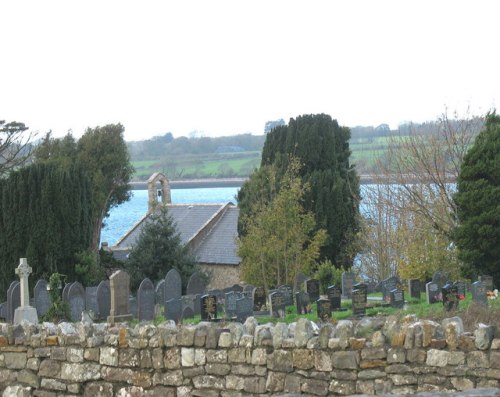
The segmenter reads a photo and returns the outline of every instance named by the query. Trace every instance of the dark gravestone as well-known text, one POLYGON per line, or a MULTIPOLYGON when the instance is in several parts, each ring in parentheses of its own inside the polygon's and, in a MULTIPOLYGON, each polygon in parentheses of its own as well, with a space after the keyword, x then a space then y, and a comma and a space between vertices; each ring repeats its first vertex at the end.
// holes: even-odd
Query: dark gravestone
POLYGON ((203 294, 197 294, 194 296, 193 305, 193 309, 194 315, 200 315, 201 313, 201 303, 200 299, 202 295, 203 294))
POLYGON ((342 284, 342 292, 343 296, 347 298, 351 298, 352 288, 354 284, 355 278, 355 277, 354 273, 348 272, 344 272, 342 275, 342 280, 341 278, 342 284))
POLYGON ((330 300, 331 306, 331 310, 333 311, 342 309, 341 308, 341 301, 342 289, 337 286, 329 286, 327 289, 327 293, 328 299, 330 300))
POLYGON ((487 291, 493 291, 494 284, 493 281, 493 277, 488 275, 482 275, 478 277, 479 282, 480 281, 483 282, 487 291))
POLYGON ((223 311, 224 304, 225 294, 222 290, 218 289, 214 289, 212 290, 211 290, 206 294, 215 296, 216 300, 217 307, 218 313, 222 313, 223 311))
POLYGON ((243 287, 243 293, 251 297, 254 289, 255 289, 255 286, 248 284, 243 287))
POLYGON ((109 316, 111 308, 111 296, 110 285, 109 280, 104 280, 99 283, 97 290, 97 310, 96 314, 98 319, 105 319, 109 316))
POLYGON ((486 295, 487 290, 486 287, 483 282, 479 281, 473 282, 471 287, 472 291, 472 298, 473 302, 479 304, 483 305, 487 305, 488 303, 487 293, 486 295))
POLYGON ((432 281, 433 282, 437 284, 438 284, 438 290, 442 290, 441 289, 447 282, 449 277, 446 273, 439 271, 433 274, 432 281))
POLYGON ((297 313, 302 315, 305 314, 311 313, 311 305, 309 295, 304 291, 299 291, 295 293, 296 297, 296 301, 297 313))
POLYGON ((253 292, 253 297, 254 311, 261 311, 265 310, 266 304, 266 296, 265 291, 263 287, 256 287, 254 291, 253 292))
POLYGON ((132 319, 129 306, 130 284, 130 276, 125 271, 119 270, 113 273, 110 277, 110 295, 111 301, 110 314, 107 319, 110 324, 115 324, 115 322, 119 322, 128 321, 132 319))
POLYGON ((65 283, 62 293, 62 300, 67 302, 68 298, 68 295, 69 289, 72 283, 67 283, 66 285, 65 283))
POLYGON ((146 278, 141 283, 138 289, 137 294, 137 317, 139 321, 152 321, 154 318, 155 312, 154 308, 155 304, 155 292, 154 285, 150 279, 146 278))
POLYGON ((231 318, 236 317, 236 301, 238 297, 239 294, 233 291, 231 291, 225 294, 225 313, 227 318, 231 318))
POLYGON ((183 312, 185 308, 190 308, 193 312, 194 314, 195 299, 195 295, 184 295, 181 297, 182 305, 182 310, 183 312))
POLYGON ((399 283, 400 284, 399 280, 396 276, 392 276, 382 280, 381 284, 381 288, 383 295, 383 300, 390 303, 390 299, 391 291, 398 288, 399 283))
POLYGON ((408 291, 411 299, 415 299, 420 300, 421 290, 421 284, 420 280, 416 279, 412 279, 408 280, 408 291))
POLYGON ((217 319, 218 306, 217 301, 217 296, 210 294, 205 294, 200 298, 201 306, 201 319, 205 321, 209 321, 217 319))
POLYGON ((365 303, 367 303, 367 300, 368 288, 367 284, 363 283, 358 283, 353 286, 353 290, 360 290, 363 292, 365 299, 365 303))
POLYGON ((447 284, 441 288, 442 296, 443 307, 445 311, 449 311, 458 309, 459 299, 458 293, 458 289, 455 285, 447 284))
POLYGON ((163 279, 158 282, 158 283, 155 289, 155 303, 160 305, 164 305, 165 301, 165 280, 163 279))
POLYGON ((362 289, 353 289, 351 294, 352 304, 352 312, 354 316, 364 316, 366 312, 366 303, 367 299, 365 291, 362 289))
POLYGON ((186 294, 189 295, 203 294, 205 292, 206 288, 206 276, 199 272, 194 272, 191 276, 188 281, 188 283, 186 289, 186 294))
POLYGON ((303 288, 304 282, 310 277, 305 276, 303 273, 299 272, 295 277, 295 283, 294 288, 295 292, 297 292, 303 288))
POLYGON ((184 307, 182 311, 182 319, 190 319, 194 318, 194 312, 192 308, 190 307, 184 307))
POLYGON ((86 287, 85 290, 85 310, 90 311, 91 311, 95 314, 97 314, 98 310, 97 303, 97 291, 98 287, 94 286, 95 287, 86 287))
POLYGON ((309 279, 305 281, 305 290, 308 294, 311 301, 311 302, 315 302, 319 299, 320 295, 319 286, 319 281, 316 279, 309 279))
POLYGON ((317 318, 323 322, 327 322, 330 321, 332 314, 331 302, 327 299, 320 299, 316 301, 317 305, 317 318))
POLYGON ((175 299, 170 299, 165 302, 164 310, 165 314, 165 318, 168 320, 172 320, 177 323, 179 322, 182 316, 182 301, 179 297, 175 299))
POLYGON ((0 304, 0 318, 3 319, 7 319, 8 313, 8 307, 7 302, 4 302, 0 304))
POLYGON ((282 292, 278 291, 275 291, 269 295, 269 299, 271 307, 271 315, 274 317, 280 318, 284 318, 285 316, 285 300, 282 292))
POLYGON ((428 283, 427 282, 426 286, 427 304, 432 304, 437 303, 441 301, 441 295, 438 284, 432 281, 428 283))
POLYGON ((462 281, 458 281, 453 284, 456 286, 459 299, 460 300, 461 300, 465 299, 466 291, 466 283, 462 281))
POLYGON ((67 301, 69 306, 70 320, 73 321, 80 321, 82 312, 85 310, 85 290, 83 286, 78 282, 73 282, 69 288, 67 295, 67 301))
POLYGON ((237 321, 241 322, 245 322, 245 320, 249 317, 253 315, 253 302, 251 297, 244 295, 242 295, 242 297, 236 300, 236 315, 237 321))
POLYGON ((20 294, 20 281, 13 281, 10 285, 7 291, 7 321, 12 323, 13 322, 15 310, 19 307, 21 303, 20 294))
POLYGON ((390 292, 390 303, 392 307, 397 308, 403 308, 404 306, 404 291, 400 289, 396 288, 390 292))
POLYGON ((51 305, 51 301, 49 293, 47 289, 48 285, 46 280, 40 279, 42 280, 38 280, 34 288, 34 304, 37 311, 38 317, 40 318, 47 313, 51 305))
POLYGON ((231 287, 227 287, 222 290, 222 291, 224 295, 230 292, 233 292, 233 288, 231 287))
POLYGON ((290 285, 282 285, 277 288, 278 291, 282 292, 284 297, 286 307, 287 306, 293 306, 294 303, 293 298, 293 287, 290 285))
POLYGON ((243 288, 242 286, 238 284, 234 284, 232 287, 232 289, 234 292, 241 293, 243 292, 243 288))
POLYGON ((167 274, 165 278, 165 301, 172 299, 179 299, 182 295, 182 282, 181 277, 179 273, 176 269, 171 269, 167 274))

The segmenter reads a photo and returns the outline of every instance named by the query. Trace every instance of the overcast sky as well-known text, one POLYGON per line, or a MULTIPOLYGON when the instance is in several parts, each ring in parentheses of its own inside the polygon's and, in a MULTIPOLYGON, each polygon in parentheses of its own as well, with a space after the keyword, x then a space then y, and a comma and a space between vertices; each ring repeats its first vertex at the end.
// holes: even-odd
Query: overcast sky
POLYGON ((121 122, 125 127, 125 140, 138 140, 170 132, 176 137, 198 130, 206 136, 230 135, 248 132, 261 135, 266 121, 313 113, 327 113, 346 126, 389 124, 394 129, 400 122, 434 120, 447 108, 461 112, 469 105, 474 114, 483 114, 500 103, 499 0, 444 1, 315 0, 191 1, 24 1, 0 2, 0 119, 25 122, 31 129, 63 136, 70 128, 78 138, 87 127, 121 122))

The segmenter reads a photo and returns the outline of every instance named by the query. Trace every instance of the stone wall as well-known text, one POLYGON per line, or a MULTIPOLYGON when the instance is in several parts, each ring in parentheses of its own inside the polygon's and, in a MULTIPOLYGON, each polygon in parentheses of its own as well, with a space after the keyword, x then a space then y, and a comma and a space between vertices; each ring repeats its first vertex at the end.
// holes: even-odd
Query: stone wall
POLYGON ((344 321, 319 327, 304 318, 293 324, 259 325, 253 317, 242 323, 201 323, 195 326, 177 326, 169 321, 160 325, 142 324, 132 327, 122 324, 111 327, 107 324, 70 323, 14 326, 0 325, 0 388, 6 396, 31 396, 49 397, 77 395, 92 396, 173 396, 233 397, 256 395, 279 395, 285 393, 299 393, 318 396, 386 393, 411 394, 419 392, 460 391, 475 388, 498 388, 500 380, 500 340, 492 327, 481 326, 473 333, 465 333, 459 318, 448 319, 441 324, 409 317, 401 322, 390 316, 387 320, 364 319, 358 322, 344 321))

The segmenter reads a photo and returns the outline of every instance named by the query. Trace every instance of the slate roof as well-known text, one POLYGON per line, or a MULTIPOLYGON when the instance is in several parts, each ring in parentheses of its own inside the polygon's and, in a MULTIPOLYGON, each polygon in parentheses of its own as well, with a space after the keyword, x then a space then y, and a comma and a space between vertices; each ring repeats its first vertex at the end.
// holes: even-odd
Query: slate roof
MULTIPOLYGON (((241 259, 236 255, 237 249, 236 242, 239 211, 237 207, 229 203, 222 204, 167 204, 168 212, 173 219, 181 238, 183 244, 188 244, 195 238, 201 239, 193 249, 193 253, 199 263, 239 265, 241 259)), ((142 228, 148 221, 148 215, 146 215, 111 248, 115 257, 122 260, 126 259, 129 251, 136 243, 142 228)))

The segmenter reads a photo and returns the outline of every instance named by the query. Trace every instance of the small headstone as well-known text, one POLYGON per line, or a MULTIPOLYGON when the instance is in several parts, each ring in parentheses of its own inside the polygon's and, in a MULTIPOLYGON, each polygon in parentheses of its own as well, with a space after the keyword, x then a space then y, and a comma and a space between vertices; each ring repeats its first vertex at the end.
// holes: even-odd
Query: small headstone
POLYGON ((110 314, 107 319, 108 323, 113 324, 116 322, 128 321, 132 319, 130 312, 129 302, 130 286, 130 276, 125 271, 119 270, 113 273, 110 277, 110 289, 111 303, 110 314))
POLYGON ((396 288, 390 292, 390 303, 392 307, 396 308, 400 308, 400 309, 404 307, 404 291, 400 289, 396 288))
POLYGON ((285 316, 285 308, 286 310, 285 303, 283 293, 279 291, 275 291, 269 295, 269 299, 271 307, 271 315, 274 317, 280 318, 284 318, 285 316))
POLYGON ((363 283, 358 283, 354 285, 353 286, 353 290, 360 290, 362 291, 365 298, 365 303, 367 303, 368 288, 367 284, 363 283))
POLYGON ((195 295, 183 295, 182 297, 181 295, 182 307, 183 312, 185 308, 190 308, 193 312, 194 314, 194 310, 195 302, 194 304, 195 299, 195 295))
POLYGON ((239 294, 233 291, 231 291, 225 294, 225 313, 227 318, 232 318, 236 316, 236 301, 238 297, 239 294))
POLYGON ((232 289, 234 292, 241 293, 243 292, 243 288, 242 286, 238 284, 234 284, 232 287, 232 289))
POLYGON ((399 278, 395 276, 391 276, 383 280, 382 281, 380 286, 382 290, 383 296, 383 300, 387 302, 390 302, 390 297, 391 293, 394 289, 398 289, 400 284, 399 278))
POLYGON ((484 305, 488 305, 487 291, 486 287, 483 282, 479 281, 475 281, 477 282, 472 283, 472 298, 473 302, 479 304, 484 305))
POLYGON ((204 321, 209 321, 217 319, 218 305, 216 296, 211 294, 205 294, 200 298, 201 304, 201 319, 204 321))
POLYGON ((222 313, 223 311, 225 297, 225 293, 222 290, 218 289, 214 289, 212 290, 211 290, 206 294, 210 295, 215 296, 216 300, 217 307, 218 313, 222 313))
POLYGON ((421 285, 420 280, 416 279, 412 279, 408 280, 408 291, 411 299, 415 299, 420 300, 421 290, 421 285))
POLYGON ((193 311, 195 315, 200 315, 201 313, 201 303, 200 299, 202 295, 203 294, 197 294, 194 296, 193 303, 193 311))
POLYGON ((308 294, 311 301, 312 302, 314 302, 318 300, 320 295, 319 286, 319 281, 316 279, 309 279, 305 281, 305 290, 308 294))
POLYGON ((277 288, 278 291, 282 292, 285 300, 285 305, 288 306, 293 306, 294 303, 293 298, 293 287, 290 285, 285 285, 282 285, 277 288))
POLYGON ((206 288, 206 276, 199 272, 194 272, 190 277, 187 284, 186 290, 186 294, 189 295, 203 294, 206 288))
POLYGON ((21 306, 20 287, 20 281, 13 281, 10 285, 7 291, 7 321, 12 323, 14 319, 14 314, 16 309, 21 306))
POLYGON ((94 316, 96 315, 98 311, 97 302, 97 288, 99 287, 94 286, 92 287, 86 287, 85 290, 85 310, 90 313, 90 311, 92 312, 94 316))
POLYGON ((81 321, 81 314, 85 309, 85 290, 83 286, 79 282, 75 282, 70 285, 67 295, 67 300, 69 308, 70 320, 73 321, 81 321))
POLYGON ((168 320, 172 320, 177 323, 179 322, 182 316, 182 300, 179 298, 175 299, 170 299, 165 302, 164 310, 165 314, 165 318, 168 320))
POLYGON ((462 281, 458 281, 453 284, 456 286, 459 299, 460 300, 461 300, 465 299, 466 291, 466 283, 462 281))
POLYGON ((68 296, 69 288, 71 287, 72 283, 66 283, 63 288, 62 295, 62 300, 67 302, 68 300, 68 296))
POLYGON ((48 290, 47 291, 48 284, 46 280, 41 279, 37 281, 34 290, 34 305, 37 311, 39 317, 41 317, 47 313, 50 308, 51 304, 51 299, 48 290))
POLYGON ((165 301, 172 299, 179 299, 182 295, 182 282, 181 277, 179 273, 176 269, 170 269, 165 278, 165 301))
POLYGON ((332 285, 334 286, 329 286, 327 289, 327 293, 328 299, 330 300, 331 306, 331 310, 333 311, 342 309, 341 308, 341 302, 342 290, 338 286, 332 285))
POLYGON ((327 322, 331 320, 332 315, 332 311, 331 304, 330 300, 322 298, 322 299, 317 300, 317 316, 319 320, 323 322, 327 322))
POLYGON ((441 271, 437 271, 433 276, 432 278, 432 282, 436 283, 438 286, 438 290, 440 291, 443 286, 447 283, 449 277, 446 273, 441 271))
POLYGON ((458 307, 459 302, 458 289, 455 285, 450 284, 446 284, 446 285, 442 287, 442 298, 443 306, 446 312, 447 311, 456 310, 458 307))
POLYGON ((432 304, 440 302, 442 300, 440 291, 437 283, 431 281, 431 282, 427 283, 426 286, 427 304, 432 304))
POLYGON ((155 303, 160 305, 164 305, 165 301, 165 279, 161 279, 158 283, 155 289, 155 303))
POLYGON ((304 282, 310 278, 300 272, 295 276, 295 278, 294 291, 297 292, 303 288, 304 282))
POLYGON ((236 315, 237 321, 241 322, 245 322, 247 318, 253 315, 253 303, 252 298, 246 295, 242 295, 242 297, 236 300, 236 315))
POLYGON ((137 291, 137 317, 139 321, 153 321, 155 314, 154 310, 155 302, 155 292, 154 285, 150 279, 146 278, 141 283, 137 291))
POLYGON ((478 277, 479 282, 480 281, 483 282, 487 291, 493 291, 494 285, 493 281, 493 277, 489 275, 482 275, 478 277))
POLYGON ((295 293, 296 297, 296 303, 297 313, 302 315, 305 314, 311 313, 311 305, 309 295, 304 291, 299 291, 295 293))
POLYGON ((366 305, 367 299, 365 291, 362 289, 353 289, 351 294, 352 306, 352 312, 354 316, 364 316, 366 312, 366 305))
POLYGON ((109 280, 104 280, 99 283, 97 290, 97 308, 96 317, 99 319, 106 319, 110 315, 111 305, 111 297, 110 284, 109 280))
POLYGON ((182 319, 190 319, 194 318, 194 312, 192 308, 190 307, 184 307, 182 311, 182 319))
POLYGON ((354 273, 350 272, 344 272, 341 279, 342 283, 342 290, 343 296, 347 298, 351 298, 351 294, 353 285, 354 285, 355 277, 354 273))
POLYGON ((4 302, 0 304, 0 318, 3 319, 7 319, 8 313, 8 309, 7 302, 4 302))
POLYGON ((251 297, 254 289, 255 289, 255 286, 251 285, 252 284, 248 284, 243 287, 243 293, 244 293, 251 297))
POLYGON ((254 311, 261 311, 265 310, 266 304, 266 296, 265 291, 263 287, 256 287, 254 291, 253 292, 253 297, 254 311))

